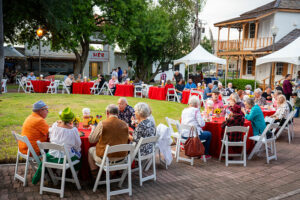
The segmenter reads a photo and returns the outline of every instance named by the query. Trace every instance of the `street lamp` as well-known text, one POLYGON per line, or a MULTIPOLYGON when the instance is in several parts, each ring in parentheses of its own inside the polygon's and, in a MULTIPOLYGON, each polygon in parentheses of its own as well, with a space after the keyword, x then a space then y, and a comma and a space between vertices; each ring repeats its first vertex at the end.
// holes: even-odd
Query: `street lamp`
POLYGON ((43 31, 39 26, 39 29, 37 29, 36 33, 39 38, 39 75, 41 75, 41 38, 43 35, 43 31))
MULTIPOLYGON (((272 34, 273 38, 272 51, 273 54, 275 50, 275 39, 277 34, 279 30, 278 27, 277 28, 275 24, 271 29, 272 34)), ((269 85, 271 88, 272 80, 272 73, 273 75, 272 71, 272 67, 273 69, 272 65, 270 69, 269 85)))

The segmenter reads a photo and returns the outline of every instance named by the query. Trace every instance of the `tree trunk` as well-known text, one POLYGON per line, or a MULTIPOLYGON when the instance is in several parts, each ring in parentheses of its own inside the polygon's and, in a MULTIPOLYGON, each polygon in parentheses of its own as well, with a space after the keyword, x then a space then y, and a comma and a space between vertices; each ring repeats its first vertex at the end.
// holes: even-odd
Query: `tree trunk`
POLYGON ((88 39, 82 39, 80 43, 82 51, 81 50, 81 55, 77 50, 74 50, 74 53, 76 57, 76 63, 75 67, 74 72, 75 75, 82 74, 83 72, 83 70, 88 58, 89 48, 89 44, 90 44, 88 39))
POLYGON ((1 0, 0 1, 0 94, 2 94, 2 81, 4 70, 4 40, 3 23, 3 13, 2 6, 3 1, 1 0))

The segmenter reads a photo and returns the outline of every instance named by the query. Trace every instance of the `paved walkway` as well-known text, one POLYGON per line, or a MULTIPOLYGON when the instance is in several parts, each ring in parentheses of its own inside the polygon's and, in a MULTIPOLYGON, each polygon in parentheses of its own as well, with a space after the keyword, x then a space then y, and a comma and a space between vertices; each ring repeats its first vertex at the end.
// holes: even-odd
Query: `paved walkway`
MULTIPOLYGON (((256 157, 252 160, 247 162, 247 168, 239 165, 226 167, 224 162, 220 162, 215 159, 208 160, 206 164, 197 159, 193 167, 183 162, 177 163, 174 161, 167 171, 161 165, 157 165, 157 182, 149 181, 144 183, 143 187, 139 186, 137 174, 133 175, 133 194, 131 198, 127 195, 120 195, 112 197, 112 199, 149 199, 153 200, 158 199, 247 199, 300 199, 300 119, 295 119, 295 140, 288 145, 287 134, 283 134, 277 141, 278 160, 266 165, 265 157, 256 157)), ((58 195, 49 193, 42 195, 39 194, 39 185, 33 186, 30 182, 28 187, 23 187, 21 183, 13 180, 14 170, 14 166, 0 166, 0 199, 59 199, 58 195)), ((83 190, 77 191, 75 185, 67 182, 65 190, 65 198, 80 199, 94 199, 96 198, 105 199, 106 195, 106 190, 105 186, 100 186, 96 193, 92 193, 92 183, 81 183, 83 190)), ((29 170, 31 177, 33 170, 29 170)), ((20 169, 24 170, 24 166, 20 169)))

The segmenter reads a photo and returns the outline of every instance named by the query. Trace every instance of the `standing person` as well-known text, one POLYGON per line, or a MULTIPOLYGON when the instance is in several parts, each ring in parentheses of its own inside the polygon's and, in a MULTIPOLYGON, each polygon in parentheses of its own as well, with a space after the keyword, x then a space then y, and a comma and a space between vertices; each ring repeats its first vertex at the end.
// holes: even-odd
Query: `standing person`
POLYGON ((173 79, 173 82, 175 79, 176 83, 177 85, 182 78, 183 80, 183 77, 182 75, 179 71, 175 71, 173 79))
POLYGON ((164 70, 162 70, 162 72, 160 76, 160 83, 161 85, 163 80, 165 85, 166 84, 166 80, 167 76, 164 70))
POLYGON ((128 77, 130 80, 134 80, 134 76, 135 72, 133 68, 130 66, 128 68, 128 77))
POLYGON ((293 85, 291 83, 292 76, 291 74, 287 74, 283 83, 283 92, 286 97, 287 102, 288 101, 290 100, 290 96, 292 95, 293 85))
POLYGON ((122 67, 118 67, 118 80, 121 84, 122 80, 122 78, 123 72, 121 68, 122 67))
POLYGON ((117 69, 113 69, 111 76, 112 77, 116 77, 118 80, 118 74, 117 69))
MULTIPOLYGON (((47 117, 48 113, 48 106, 41 100, 33 104, 32 114, 28 116, 24 122, 22 127, 22 131, 21 135, 23 136, 27 136, 28 139, 31 144, 37 155, 40 155, 40 151, 38 146, 36 142, 38 141, 42 142, 46 142, 48 139, 49 126, 46 121, 45 118, 47 117)), ((26 144, 22 142, 19 142, 19 149, 21 153, 26 154, 27 154, 27 152, 28 148, 26 144)))
POLYGON ((69 76, 64 80, 64 82, 67 88, 68 86, 69 89, 71 94, 72 94, 72 90, 73 86, 72 88, 73 84, 73 80, 74 78, 72 74, 67 75, 69 76))
POLYGON ((300 84, 300 71, 298 71, 298 74, 295 81, 297 85, 300 84))
POLYGON ((182 96, 182 93, 185 87, 184 81, 182 78, 178 83, 177 85, 176 83, 175 89, 177 94, 180 98, 181 100, 182 96))

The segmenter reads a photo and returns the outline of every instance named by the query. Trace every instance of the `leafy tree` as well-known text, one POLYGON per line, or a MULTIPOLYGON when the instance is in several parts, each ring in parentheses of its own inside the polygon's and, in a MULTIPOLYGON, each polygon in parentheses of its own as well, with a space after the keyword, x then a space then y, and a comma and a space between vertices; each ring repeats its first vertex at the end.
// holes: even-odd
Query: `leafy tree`
POLYGON ((213 53, 212 50, 211 42, 205 35, 201 42, 201 46, 208 51, 208 52, 213 53))

